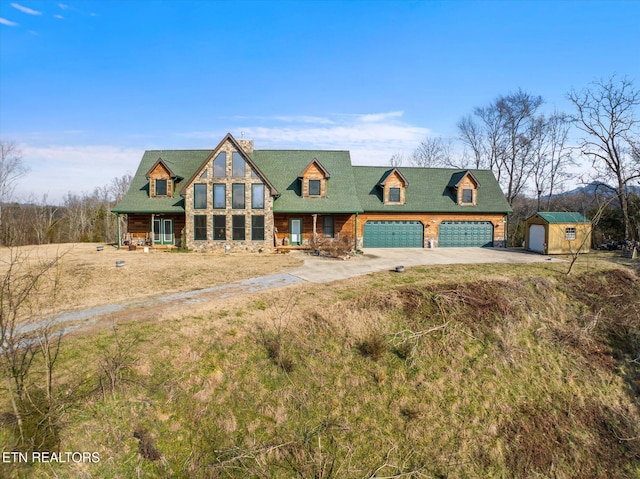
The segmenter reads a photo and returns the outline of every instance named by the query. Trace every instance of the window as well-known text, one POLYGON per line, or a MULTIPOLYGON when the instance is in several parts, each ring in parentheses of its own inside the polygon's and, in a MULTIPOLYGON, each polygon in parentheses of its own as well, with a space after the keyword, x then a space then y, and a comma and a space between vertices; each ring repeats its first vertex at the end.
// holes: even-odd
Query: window
POLYGON ((193 219, 194 221, 194 240, 207 240, 207 219, 205 215, 194 215, 193 219))
POLYGON ((401 201, 400 196, 400 188, 398 187, 390 187, 389 190, 389 197, 388 201, 391 203, 398 203, 401 201))
POLYGON ((259 216, 252 216, 252 240, 257 241, 264 241, 264 216, 259 216))
POLYGON ((206 167, 200 176, 201 179, 206 179, 208 175, 207 169, 206 167))
POLYGON ((320 196, 321 194, 321 180, 308 180, 308 195, 311 196, 320 196))
POLYGON ((259 178, 259 176, 255 170, 253 169, 251 169, 251 177, 254 178, 259 178))
POLYGON ((245 184, 232 184, 232 208, 237 209, 245 209, 245 184))
POLYGON ((464 203, 468 204, 473 203, 473 191, 474 190, 466 188, 462 190, 462 203, 464 203))
POLYGON ((158 196, 167 196, 167 180, 165 179, 156 179, 155 182, 155 195, 158 196))
POLYGON ((214 240, 226 240, 226 216, 222 215, 213 215, 213 224, 214 240))
POLYGON ((232 215, 232 240, 245 240, 245 215, 232 215))
POLYGON ((195 183, 194 186, 194 209, 207 209, 207 185, 202 183, 195 183))
POLYGON ((232 157, 232 177, 245 177, 246 169, 245 162, 241 155, 237 152, 233 152, 232 157))
POLYGON ((218 154, 214 160, 213 165, 213 177, 226 177, 226 152, 223 151, 218 154))
POLYGON ((571 240, 575 240, 576 238, 576 228, 574 227, 568 227, 566 228, 565 229, 565 239, 570 241, 571 240))
POLYGON ((226 184, 213 184, 213 209, 226 209, 226 184))
POLYGON ((252 209, 264 209, 264 184, 252 184, 252 209))
POLYGON ((332 216, 323 216, 322 219, 322 233, 324 237, 329 238, 333 238, 334 236, 334 217, 332 216))

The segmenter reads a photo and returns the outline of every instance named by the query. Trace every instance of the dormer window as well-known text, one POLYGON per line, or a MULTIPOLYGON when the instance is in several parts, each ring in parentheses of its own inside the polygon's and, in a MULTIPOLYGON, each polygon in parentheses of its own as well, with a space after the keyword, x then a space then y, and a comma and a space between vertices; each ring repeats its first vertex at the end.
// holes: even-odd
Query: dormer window
POLYGON ((155 182, 155 195, 158 196, 167 196, 167 180, 165 179, 156 179, 155 182))
POLYGON ((327 181, 330 177, 329 173, 317 159, 313 159, 300 174, 299 177, 301 182, 302 196, 306 198, 325 198, 327 193, 327 181))
POLYGON ((384 205, 404 205, 405 203, 406 189, 408 185, 408 181, 405 177, 397 168, 393 168, 393 169, 386 171, 377 185, 382 188, 382 194, 384 205))
POLYGON ((164 197, 171 196, 173 193, 175 184, 180 178, 174 174, 164 161, 160 157, 158 159, 146 174, 146 177, 149 181, 149 196, 153 198, 158 197, 164 197))
POLYGON ((464 188, 462 191, 462 203, 465 204, 472 204, 473 202, 473 189, 469 188, 464 188))
POLYGON ((321 194, 321 180, 308 180, 308 192, 309 196, 320 196, 321 194))
POLYGON ((478 189, 481 185, 475 176, 469 169, 464 171, 460 171, 453 174, 447 186, 450 188, 454 196, 456 203, 461 206, 475 206, 477 202, 478 189))

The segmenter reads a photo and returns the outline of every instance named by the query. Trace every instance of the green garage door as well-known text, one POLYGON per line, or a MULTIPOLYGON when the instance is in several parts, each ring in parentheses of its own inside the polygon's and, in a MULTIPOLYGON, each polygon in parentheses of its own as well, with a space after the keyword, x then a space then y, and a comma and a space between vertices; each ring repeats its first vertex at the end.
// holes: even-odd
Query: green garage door
POLYGON ((439 247, 489 247, 493 246, 493 226, 491 222, 475 221, 444 221, 440 224, 439 231, 439 247))
POLYGON ((423 248, 423 226, 421 222, 417 221, 367 221, 364 226, 364 247, 377 248, 391 247, 400 248, 423 248))

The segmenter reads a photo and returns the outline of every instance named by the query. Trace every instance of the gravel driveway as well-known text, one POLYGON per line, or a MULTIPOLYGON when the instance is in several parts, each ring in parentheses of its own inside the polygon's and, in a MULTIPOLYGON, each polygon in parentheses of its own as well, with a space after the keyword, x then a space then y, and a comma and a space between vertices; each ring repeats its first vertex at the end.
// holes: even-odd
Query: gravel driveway
POLYGON ((432 249, 414 248, 369 248, 362 250, 364 254, 344 261, 320 257, 315 257, 303 252, 291 252, 302 256, 305 265, 286 271, 290 274, 294 275, 306 281, 317 283, 329 282, 379 271, 390 270, 401 265, 406 267, 424 265, 449 264, 508 263, 524 263, 558 261, 564 261, 559 259, 526 251, 500 248, 438 248, 432 249))

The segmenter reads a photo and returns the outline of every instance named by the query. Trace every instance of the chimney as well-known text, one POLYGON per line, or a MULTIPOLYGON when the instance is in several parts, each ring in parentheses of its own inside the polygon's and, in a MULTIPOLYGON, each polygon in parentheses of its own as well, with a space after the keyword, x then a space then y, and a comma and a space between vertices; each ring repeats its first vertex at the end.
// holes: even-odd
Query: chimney
POLYGON ((253 153, 254 146, 254 142, 253 140, 249 140, 241 139, 242 140, 237 140, 239 144, 247 154, 249 154, 253 153))

